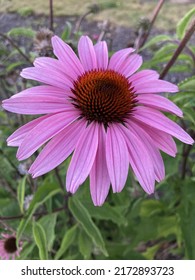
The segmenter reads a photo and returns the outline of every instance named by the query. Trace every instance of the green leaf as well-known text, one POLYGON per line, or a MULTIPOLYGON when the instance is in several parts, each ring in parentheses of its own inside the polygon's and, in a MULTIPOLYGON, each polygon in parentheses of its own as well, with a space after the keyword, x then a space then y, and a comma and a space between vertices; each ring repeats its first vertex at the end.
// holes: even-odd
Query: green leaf
POLYGON ((183 81, 178 84, 180 85, 178 85, 180 90, 189 91, 189 90, 195 93, 195 76, 191 76, 193 77, 187 78, 183 81))
POLYGON ((127 221, 121 213, 115 207, 111 206, 107 203, 103 203, 105 204, 101 207, 95 207, 90 203, 91 204, 87 203, 89 204, 85 204, 86 207, 89 212, 90 215, 95 218, 102 220, 109 220, 119 225, 123 225, 127 224, 127 221))
POLYGON ((88 236, 85 231, 81 230, 79 235, 78 242, 79 250, 82 255, 83 255, 84 259, 89 260, 90 258, 93 247, 92 244, 93 246, 91 239, 88 238, 88 236))
POLYGON ((92 220, 90 215, 89 213, 82 203, 74 196, 69 199, 69 208, 71 212, 75 218, 82 226, 85 231, 88 235, 93 241, 94 243, 101 251, 105 256, 108 256, 107 250, 106 250, 104 241, 102 236, 99 230, 95 224, 92 220))
POLYGON ((12 63, 7 66, 6 68, 7 74, 10 72, 11 72, 20 66, 25 65, 23 64, 27 64, 23 61, 19 61, 12 63))
POLYGON ((195 240, 194 236, 195 228, 195 218, 194 220, 195 214, 195 188, 194 183, 192 180, 188 179, 188 180, 182 182, 182 202, 179 213, 180 215, 180 221, 184 240, 185 244, 186 256, 187 259, 191 259, 194 260, 195 258, 195 240))
POLYGON ((23 207, 24 205, 25 188, 26 184, 26 175, 21 181, 20 179, 19 185, 17 189, 17 197, 21 213, 25 212, 24 211, 23 207))
POLYGON ((65 27, 61 36, 62 40, 65 41, 69 39, 71 34, 72 28, 72 24, 71 23, 67 21, 65 24, 65 27))
POLYGON ((152 46, 157 44, 158 43, 164 42, 169 40, 173 40, 172 39, 170 36, 166 35, 160 35, 156 36, 147 42, 139 51, 141 51, 152 46))
POLYGON ((57 216, 57 213, 55 213, 42 217, 39 221, 40 225, 44 228, 46 236, 47 242, 47 247, 49 252, 52 248, 55 237, 55 228, 57 216))
POLYGON ((20 27, 15 27, 17 28, 12 28, 7 34, 7 35, 12 36, 20 36, 29 37, 33 38, 35 36, 36 32, 30 28, 20 27))
POLYGON ((195 14, 195 8, 192 8, 179 22, 177 25, 177 29, 176 30, 177 36, 179 39, 183 39, 186 30, 190 21, 195 14))
POLYGON ((33 222, 33 234, 35 242, 39 250, 39 254, 40 260, 48 260, 48 256, 47 245, 46 235, 44 230, 42 226, 37 222, 33 222))
POLYGON ((40 206, 51 197, 60 192, 61 192, 61 190, 57 184, 51 184, 44 183, 43 185, 39 187, 34 196, 33 200, 32 200, 28 210, 25 217, 21 221, 18 228, 17 235, 17 241, 19 240, 27 225, 36 209, 40 206))
POLYGON ((62 241, 61 244, 61 245, 55 256, 55 260, 59 259, 67 250, 74 241, 77 233, 78 227, 78 225, 77 224, 72 227, 73 228, 68 229, 64 236, 62 241))

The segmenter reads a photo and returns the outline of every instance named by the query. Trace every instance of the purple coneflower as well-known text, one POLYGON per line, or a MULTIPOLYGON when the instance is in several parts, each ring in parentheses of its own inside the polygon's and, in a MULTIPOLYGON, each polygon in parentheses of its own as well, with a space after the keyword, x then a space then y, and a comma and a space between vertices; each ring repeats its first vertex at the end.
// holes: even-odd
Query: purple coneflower
POLYGON ((60 164, 73 153, 66 177, 66 187, 68 192, 75 193, 80 185, 90 176, 90 190, 94 205, 102 205, 108 194, 111 184, 113 192, 121 192, 125 184, 130 166, 143 189, 149 194, 154 192, 155 179, 158 182, 164 179, 165 174, 163 161, 159 149, 174 157, 177 151, 173 136, 186 144, 193 144, 193 139, 179 126, 159 111, 164 111, 182 117, 182 111, 174 104, 166 98, 160 95, 161 92, 178 92, 177 86, 165 81, 159 80, 159 74, 152 70, 144 70, 137 72, 143 62, 140 55, 134 53, 132 48, 123 49, 113 54, 109 61, 106 42, 100 42, 93 46, 92 41, 86 36, 82 36, 78 44, 79 59, 71 48, 58 37, 54 35, 52 42, 54 53, 58 59, 42 57, 35 60, 34 66, 23 70, 21 76, 25 78, 35 80, 45 84, 24 90, 7 100, 3 101, 3 106, 6 110, 21 114, 47 114, 28 123, 17 130, 8 138, 8 146, 18 146, 17 158, 22 161, 29 157, 44 144, 47 143, 30 168, 29 172, 34 178, 50 171, 60 164))
POLYGON ((22 249, 22 248, 20 245, 17 249, 16 240, 16 239, 14 235, 5 234, 1 234, 1 235, 3 238, 4 239, 0 239, 0 259, 5 260, 14 259, 19 256, 19 254, 22 249))

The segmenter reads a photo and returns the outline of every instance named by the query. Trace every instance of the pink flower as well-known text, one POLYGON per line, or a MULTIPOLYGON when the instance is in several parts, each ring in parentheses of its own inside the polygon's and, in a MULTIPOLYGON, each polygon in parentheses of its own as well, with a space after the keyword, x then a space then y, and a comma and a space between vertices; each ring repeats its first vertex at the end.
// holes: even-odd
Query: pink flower
POLYGON ((15 259, 17 255, 18 257, 21 250, 22 250, 21 243, 20 244, 19 248, 17 248, 16 241, 16 240, 15 236, 7 234, 2 234, 1 235, 3 238, 4 239, 0 239, 0 259, 9 260, 10 258, 15 259))
POLYGON ((113 192, 121 192, 125 184, 130 164, 131 168, 135 174, 143 189, 149 194, 154 192, 155 181, 160 182, 165 177, 164 165, 159 149, 174 157, 177 151, 173 136, 186 144, 192 144, 193 140, 182 128, 159 111, 169 112, 182 118, 182 111, 174 104, 166 98, 160 95, 161 92, 178 92, 177 86, 165 81, 159 80, 159 74, 152 70, 143 70, 136 73, 142 63, 142 58, 131 48, 121 50, 112 55, 109 61, 106 42, 99 42, 94 47, 88 36, 82 36, 78 44, 79 59, 72 49, 59 38, 54 35, 52 42, 54 53, 58 59, 54 59, 46 57, 38 58, 34 61, 34 66, 23 70, 21 76, 28 79, 39 81, 45 85, 33 87, 25 90, 4 101, 3 106, 6 110, 21 114, 47 114, 28 123, 17 130, 8 138, 8 146, 18 146, 17 159, 23 160, 29 157, 43 145, 46 144, 30 168, 29 173, 36 177, 50 171, 60 164, 73 153, 66 177, 66 187, 68 192, 75 193, 80 185, 90 176, 90 190, 94 205, 102 205, 107 197, 111 183, 113 192))

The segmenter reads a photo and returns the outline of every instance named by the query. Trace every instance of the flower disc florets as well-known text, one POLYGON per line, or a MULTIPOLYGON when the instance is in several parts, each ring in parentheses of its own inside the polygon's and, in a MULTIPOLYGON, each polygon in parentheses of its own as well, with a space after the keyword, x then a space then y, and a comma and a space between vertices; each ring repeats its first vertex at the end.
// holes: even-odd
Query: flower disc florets
POLYGON ((122 75, 112 70, 93 70, 85 73, 77 79, 74 83, 74 87, 72 91, 77 98, 73 98, 73 105, 81 110, 81 115, 86 118, 89 123, 93 121, 104 124, 105 128, 109 127, 109 123, 117 122, 124 123, 126 118, 130 115, 136 103, 135 95, 133 91, 133 88, 126 78, 122 75))

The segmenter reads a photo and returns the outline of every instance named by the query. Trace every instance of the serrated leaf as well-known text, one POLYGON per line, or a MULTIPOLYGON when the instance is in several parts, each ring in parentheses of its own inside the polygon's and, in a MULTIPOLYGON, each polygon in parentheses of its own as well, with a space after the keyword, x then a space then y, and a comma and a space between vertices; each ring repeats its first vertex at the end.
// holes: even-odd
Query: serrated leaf
POLYGON ((35 36, 36 32, 30 28, 20 27, 15 27, 17 28, 13 28, 7 33, 9 37, 10 36, 21 36, 33 38, 35 36))
POLYGON ((170 36, 166 35, 160 35, 156 36, 148 41, 139 51, 141 51, 154 45, 158 43, 159 43, 171 40, 172 38, 170 36))
POLYGON ((24 178, 23 177, 21 181, 20 179, 19 185, 17 189, 17 197, 21 213, 25 212, 24 211, 24 199, 25 193, 26 179, 26 175, 24 178))
POLYGON ((39 254, 40 260, 48 260, 48 256, 47 245, 46 235, 44 229, 38 222, 34 222, 33 225, 33 234, 35 242, 39 250, 39 254))
POLYGON ((192 8, 179 22, 177 25, 177 29, 176 30, 177 36, 180 40, 183 39, 183 38, 185 34, 186 28, 187 30, 188 25, 192 18, 195 14, 195 8, 192 8))
POLYGON ((46 200, 58 193, 62 191, 61 190, 57 184, 48 184, 46 183, 41 186, 40 186, 36 192, 27 212, 26 215, 21 221, 18 228, 17 233, 17 240, 18 242, 20 238, 25 229, 33 214, 39 206, 43 204, 46 200))
POLYGON ((81 230, 79 234, 78 243, 80 253, 83 255, 84 259, 88 260, 89 258, 90 260, 90 256, 92 251, 93 246, 91 245, 93 245, 91 241, 91 239, 89 239, 87 234, 82 230, 81 230))
POLYGON ((77 233, 78 227, 78 225, 74 225, 72 228, 68 229, 64 236, 62 240, 61 245, 55 256, 55 260, 59 259, 67 250, 74 241, 77 233))
POLYGON ((81 224, 83 229, 88 235, 91 238, 94 243, 101 251, 105 256, 108 256, 107 250, 106 250, 104 241, 100 231, 92 220, 91 217, 89 213, 82 203, 74 196, 69 199, 69 208, 71 212, 77 221, 81 224))

